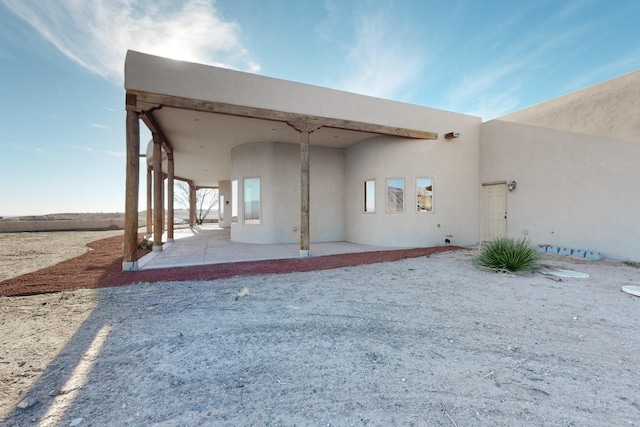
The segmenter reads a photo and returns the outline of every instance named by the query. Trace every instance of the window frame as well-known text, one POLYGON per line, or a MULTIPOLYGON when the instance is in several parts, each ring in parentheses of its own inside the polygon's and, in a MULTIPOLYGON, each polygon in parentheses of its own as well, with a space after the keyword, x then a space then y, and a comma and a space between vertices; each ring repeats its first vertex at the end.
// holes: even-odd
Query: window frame
MULTIPOLYGON (((404 196, 406 192, 406 181, 404 177, 397 177, 393 178, 386 178, 386 184, 385 188, 386 198, 386 212, 392 214, 400 214, 405 213, 405 203, 404 196), (396 210, 392 209, 389 188, 390 190, 390 181, 400 181, 402 185, 402 191, 401 210, 396 210)), ((397 186, 393 188, 398 188, 397 186)))
POLYGON ((416 213, 421 214, 434 214, 434 177, 416 177, 416 187, 415 191, 416 199, 415 198, 416 204, 416 213), (429 180, 431 189, 430 191, 431 203, 431 210, 420 210, 419 207, 420 206, 418 198, 419 196, 419 188, 428 188, 419 185, 419 180, 429 180))
MULTIPOLYGON (((261 211, 262 204, 261 201, 261 177, 249 177, 243 179, 243 195, 242 197, 243 201, 242 205, 243 209, 242 217, 244 225, 260 225, 262 216, 261 211), (252 218, 248 219, 247 216, 248 209, 247 208, 247 203, 254 203, 255 200, 247 201, 247 194, 251 195, 254 191, 248 191, 247 182, 256 181, 257 179, 257 213, 257 218, 252 218)), ((252 208, 250 213, 254 213, 254 209, 252 208)))
POLYGON ((238 224, 238 206, 239 208, 238 180, 236 179, 231 181, 231 224, 238 224))
POLYGON ((363 203, 362 207, 363 209, 363 213, 368 213, 372 214, 376 212, 376 193, 375 195, 376 187, 376 180, 374 179, 364 180, 363 197, 363 203), (368 184, 371 184, 373 188, 371 190, 368 186, 368 184))

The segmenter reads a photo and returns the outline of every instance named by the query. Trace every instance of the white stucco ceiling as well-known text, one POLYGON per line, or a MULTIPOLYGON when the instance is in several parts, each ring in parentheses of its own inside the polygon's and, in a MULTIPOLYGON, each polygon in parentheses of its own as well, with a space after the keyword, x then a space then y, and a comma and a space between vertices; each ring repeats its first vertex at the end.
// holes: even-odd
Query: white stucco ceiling
MULTIPOLYGON (((296 144, 300 144, 300 133, 284 122, 266 120, 164 107, 151 113, 172 147, 174 152, 175 176, 193 181, 195 185, 217 187, 220 180, 229 180, 231 176, 231 151, 233 147, 247 143, 264 142, 278 142, 296 144)), ((316 146, 343 148, 378 135, 373 133, 323 127, 310 134, 310 144, 316 146)), ((152 149, 149 145, 147 149, 147 162, 152 163, 152 149)), ((162 167, 166 173, 166 160, 162 167)))

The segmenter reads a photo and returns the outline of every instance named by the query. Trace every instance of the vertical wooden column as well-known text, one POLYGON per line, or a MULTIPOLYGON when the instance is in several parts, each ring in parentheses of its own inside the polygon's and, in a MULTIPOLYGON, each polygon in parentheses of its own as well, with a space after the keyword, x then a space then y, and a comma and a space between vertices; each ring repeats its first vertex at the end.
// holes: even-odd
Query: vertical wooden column
POLYGON ((152 174, 152 168, 148 166, 147 168, 146 183, 146 236, 149 237, 152 235, 153 214, 152 199, 152 181, 153 183, 152 174))
POLYGON ((126 120, 126 162, 125 215, 124 238, 124 249, 122 266, 123 270, 137 270, 138 218, 139 167, 140 138, 138 113, 134 111, 127 111, 126 120))
POLYGON ((174 242, 174 162, 173 153, 168 153, 168 165, 167 188, 167 242, 174 242))
POLYGON ((162 213, 163 209, 162 200, 162 189, 163 185, 162 166, 162 148, 160 142, 154 134, 153 157, 153 176, 154 198, 154 225, 153 229, 154 233, 153 244, 153 251, 162 251, 162 213))
POLYGON ((189 220, 190 228, 195 227, 196 223, 196 193, 197 191, 195 185, 191 182, 189 182, 189 220))
POLYGON ((301 146, 300 147, 301 171, 301 212, 300 235, 300 256, 310 256, 310 219, 309 215, 310 207, 310 185, 309 162, 309 148, 310 132, 304 130, 300 135, 301 146))
POLYGON ((161 225, 160 223, 161 231, 161 235, 166 230, 165 225, 165 178, 164 173, 162 178, 161 195, 161 225))

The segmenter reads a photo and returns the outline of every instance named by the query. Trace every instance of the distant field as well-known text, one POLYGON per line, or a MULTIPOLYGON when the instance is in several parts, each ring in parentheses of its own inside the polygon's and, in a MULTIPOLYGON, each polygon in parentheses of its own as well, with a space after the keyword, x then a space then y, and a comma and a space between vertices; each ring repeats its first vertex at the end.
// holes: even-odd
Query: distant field
MULTIPOLYGON (((65 213, 63 214, 54 214, 27 216, 22 216, 0 219, 0 233, 33 232, 54 231, 109 230, 124 229, 124 213, 65 213)), ((141 216, 139 220, 139 226, 146 226, 146 218, 141 216)))
POLYGON ((49 221, 72 220, 88 221, 95 220, 113 220, 124 219, 124 213, 60 213, 56 214, 39 215, 29 216, 15 216, 4 218, 0 217, 4 221, 49 221))
MULTIPOLYGON (((0 217, 0 233, 51 231, 96 230, 119 229, 124 228, 124 221, 125 217, 124 213, 118 212, 113 213, 62 213, 39 215, 0 217)), ((176 209, 174 212, 174 224, 187 224, 189 221, 189 211, 185 209, 176 209)), ((146 226, 146 211, 140 211, 139 216, 138 224, 141 228, 146 226)), ((212 211, 205 220, 205 222, 217 222, 218 218, 218 211, 212 211)))

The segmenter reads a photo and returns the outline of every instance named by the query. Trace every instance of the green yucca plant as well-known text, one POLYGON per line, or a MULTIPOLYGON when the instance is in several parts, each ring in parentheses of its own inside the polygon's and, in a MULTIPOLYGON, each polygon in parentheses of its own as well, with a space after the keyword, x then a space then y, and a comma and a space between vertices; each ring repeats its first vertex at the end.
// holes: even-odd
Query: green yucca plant
POLYGON ((486 246, 481 249, 480 254, 476 257, 475 261, 477 265, 498 271, 508 271, 512 272, 526 270, 533 270, 539 267, 540 256, 535 247, 525 238, 517 240, 511 237, 504 236, 496 238, 486 246))

